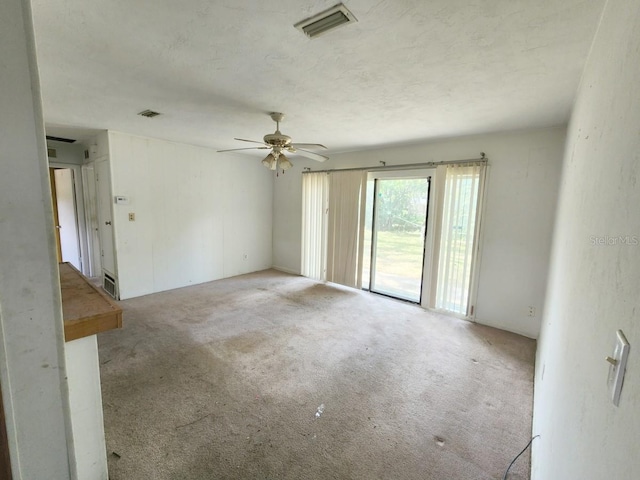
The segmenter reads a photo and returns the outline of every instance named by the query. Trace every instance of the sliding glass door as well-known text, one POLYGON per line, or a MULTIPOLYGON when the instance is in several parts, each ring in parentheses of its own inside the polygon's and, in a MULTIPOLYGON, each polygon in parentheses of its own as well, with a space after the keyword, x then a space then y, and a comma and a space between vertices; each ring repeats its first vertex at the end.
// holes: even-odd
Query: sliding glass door
POLYGON ((466 318, 473 318, 477 277, 476 256, 479 249, 480 213, 482 209, 486 160, 450 163, 431 168, 389 171, 341 171, 304 173, 303 186, 303 244, 302 275, 358 288, 414 302, 466 318), (428 214, 430 197, 433 203, 428 214))
POLYGON ((367 198, 368 214, 366 223, 368 242, 365 246, 365 252, 371 252, 369 265, 365 265, 364 278, 369 277, 368 287, 370 291, 418 303, 421 299, 430 178, 379 178, 370 183, 367 198))

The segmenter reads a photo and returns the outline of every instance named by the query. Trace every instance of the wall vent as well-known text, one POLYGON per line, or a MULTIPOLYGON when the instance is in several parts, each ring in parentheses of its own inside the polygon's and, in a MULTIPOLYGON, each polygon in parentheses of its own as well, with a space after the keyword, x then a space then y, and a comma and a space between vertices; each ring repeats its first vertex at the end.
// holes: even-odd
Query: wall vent
POLYGON ((84 151, 84 159, 89 159, 90 157, 89 151, 90 150, 86 149, 84 151))
POLYGON ((62 142, 67 143, 75 143, 76 141, 75 139, 63 138, 64 137, 48 136, 47 134, 46 138, 47 140, 54 141, 62 142))
POLYGON ((152 118, 161 115, 161 113, 151 110, 147 109, 138 113, 138 115, 149 118, 152 118))
POLYGON ((117 300, 117 294, 116 283, 115 279, 106 273, 103 272, 103 287, 106 292, 112 297, 117 300))
POLYGON ((310 38, 314 38, 338 27, 350 23, 357 22, 355 16, 341 3, 318 14, 301 21, 293 26, 301 31, 310 38))
POLYGON ((56 149, 52 148, 48 148, 47 150, 48 158, 57 158, 57 153, 56 149))

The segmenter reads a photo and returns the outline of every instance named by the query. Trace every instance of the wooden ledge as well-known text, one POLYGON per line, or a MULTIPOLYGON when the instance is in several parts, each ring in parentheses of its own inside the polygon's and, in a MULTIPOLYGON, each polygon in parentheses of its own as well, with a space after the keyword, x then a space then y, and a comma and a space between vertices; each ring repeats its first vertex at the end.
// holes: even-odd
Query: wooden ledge
POLYGON ((60 263, 59 267, 60 277, 65 338, 66 342, 93 335, 102 332, 122 327, 122 309, 110 298, 91 283, 70 263, 60 263))

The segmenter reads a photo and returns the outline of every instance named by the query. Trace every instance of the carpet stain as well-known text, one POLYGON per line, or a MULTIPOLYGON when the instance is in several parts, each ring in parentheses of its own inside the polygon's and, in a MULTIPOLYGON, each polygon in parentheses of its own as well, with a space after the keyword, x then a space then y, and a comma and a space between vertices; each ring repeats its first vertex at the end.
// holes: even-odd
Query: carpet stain
MULTIPOLYGON (((420 308, 351 289, 322 284, 300 277, 266 271, 119 302, 124 308, 123 328, 98 335, 107 452, 120 452, 123 456, 108 455, 110 480, 152 479, 157 480, 319 479, 474 480, 499 478, 514 454, 511 447, 529 441, 535 341, 512 334, 427 312, 420 308)), ((529 456, 523 456, 510 474, 513 479, 528 479, 529 456)))
POLYGON ((142 342, 140 341, 138 341, 132 346, 128 354, 128 357, 131 358, 135 358, 137 354, 135 350, 137 346, 142 342))
POLYGON ((268 337, 264 333, 255 331, 257 332, 250 332, 232 337, 224 341, 224 348, 230 351, 242 353, 246 354, 255 352, 268 341, 268 337))

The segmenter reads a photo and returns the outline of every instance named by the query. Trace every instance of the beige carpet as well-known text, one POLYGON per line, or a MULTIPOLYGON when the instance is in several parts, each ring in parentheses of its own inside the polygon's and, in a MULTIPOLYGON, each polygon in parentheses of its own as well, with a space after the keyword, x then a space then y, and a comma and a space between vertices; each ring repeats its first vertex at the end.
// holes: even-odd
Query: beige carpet
MULTIPOLYGON (((365 292, 320 283, 271 270, 124 301, 124 328, 99 335, 105 426, 111 480, 174 479, 394 479, 475 480, 501 479, 506 466, 530 439, 533 369, 535 342, 524 337, 426 312, 418 307, 365 292)), ((529 479, 529 454, 525 454, 514 465, 509 480, 529 479)))

